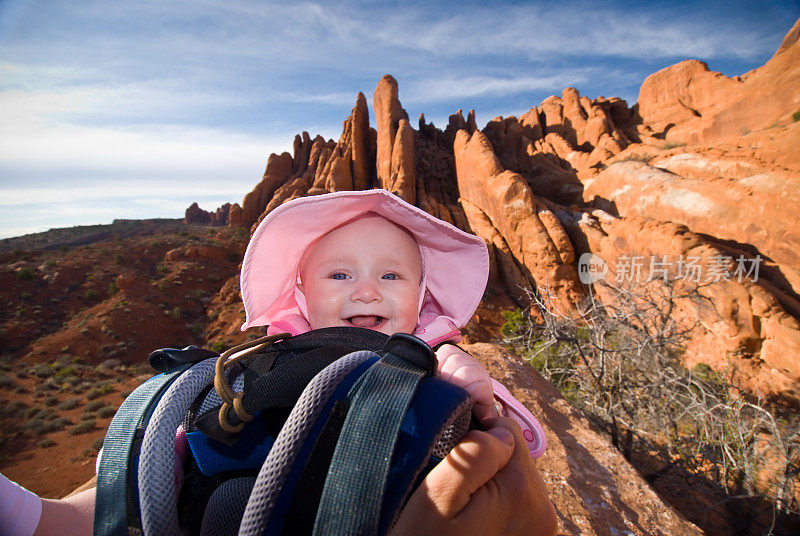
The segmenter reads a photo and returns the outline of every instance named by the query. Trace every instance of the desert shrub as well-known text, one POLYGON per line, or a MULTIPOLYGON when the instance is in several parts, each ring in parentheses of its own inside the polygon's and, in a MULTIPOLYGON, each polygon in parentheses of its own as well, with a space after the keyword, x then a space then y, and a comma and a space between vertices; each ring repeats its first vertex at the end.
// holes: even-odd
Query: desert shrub
POLYGON ((51 438, 46 438, 38 442, 38 446, 41 448, 46 448, 51 447, 56 445, 56 441, 51 438))
POLYGON ((800 121, 800 109, 798 110, 792 114, 792 118, 794 122, 800 121))
POLYGON ((69 429, 69 435, 76 435, 89 432, 95 429, 96 425, 96 421, 93 419, 88 420, 84 420, 76 425, 69 429))
POLYGON ((67 367, 62 367, 57 370, 54 375, 56 378, 65 379, 72 377, 78 377, 78 371, 76 367, 72 366, 65 366, 67 367))
POLYGON ((43 433, 43 429, 44 423, 43 419, 37 417, 30 419, 23 424, 23 428, 28 432, 35 435, 39 435, 43 433))
POLYGON ((119 253, 115 253, 113 256, 114 262, 118 264, 123 264, 125 261, 125 256, 119 253))
POLYGON ((602 304, 592 293, 574 317, 560 313, 546 294, 531 297, 538 314, 532 316, 520 310, 505 313, 506 321, 502 328, 506 343, 562 392, 567 400, 584 411, 609 436, 614 446, 630 461, 658 449, 665 462, 718 484, 730 500, 769 500, 777 516, 797 515, 800 508, 795 499, 800 465, 800 414, 770 408, 763 400, 746 395, 731 385, 730 371, 715 371, 703 363, 688 371, 681 363, 684 346, 693 325, 678 325, 671 315, 678 301, 693 300, 698 308, 711 307, 695 288, 680 287, 675 281, 636 289, 619 289, 598 281, 595 285, 605 285, 602 304), (764 459, 768 454, 772 468, 765 470, 764 459))
POLYGON ((115 408, 110 406, 107 406, 100 408, 96 413, 97 416, 101 418, 105 418, 113 416, 116 412, 115 408))
POLYGON ((24 300, 28 300, 32 298, 32 293, 27 291, 20 293, 20 298, 24 300))
POLYGON ((52 422, 60 428, 58 429, 61 429, 67 426, 69 426, 73 424, 72 420, 66 417, 59 417, 52 422))
POLYGON ((42 412, 46 411, 38 406, 33 406, 25 410, 22 415, 24 419, 33 419, 42 412))
POLYGON ((11 378, 4 374, 0 376, 0 388, 10 388, 15 385, 16 382, 11 378))
POLYGON ((24 267, 17 270, 16 274, 16 278, 22 281, 29 280, 33 279, 34 275, 34 270, 29 267, 24 267))
POLYGON ((91 449, 96 452, 100 450, 100 448, 103 446, 104 438, 102 437, 95 439, 91 445, 91 449))
POLYGON ((94 400, 100 397, 114 391, 113 386, 106 384, 92 389, 86 393, 86 398, 89 400, 94 400))
POLYGON ((100 400, 94 400, 88 403, 87 403, 84 409, 89 412, 95 411, 96 410, 104 406, 106 404, 102 401, 100 400))
POLYGON ((635 161, 645 163, 649 163, 655 156, 650 154, 644 153, 646 154, 637 154, 629 155, 621 159, 615 161, 614 163, 621 162, 631 161, 635 161))
POLYGON ((95 414, 91 413, 85 413, 81 415, 80 414, 79 420, 82 421, 92 420, 96 418, 95 414))
POLYGON ((16 400, 12 402, 5 406, 5 410, 9 412, 20 412, 27 408, 26 403, 22 400, 16 400))
POLYGON ((176 319, 180 318, 182 314, 182 310, 179 306, 175 306, 177 307, 174 307, 171 313, 172 317, 176 319))
POLYGON ((45 434, 46 433, 51 433, 59 430, 63 428, 63 425, 57 420, 52 420, 43 423, 41 427, 41 433, 45 434))
POLYGON ((58 404, 58 409, 66 411, 76 408, 80 403, 79 398, 70 398, 58 404))
POLYGON ((226 342, 219 340, 214 340, 210 345, 210 349, 215 352, 219 354, 220 354, 226 350, 228 346, 226 342))
POLYGON ((84 296, 82 296, 85 301, 94 301, 98 299, 99 297, 99 292, 95 289, 87 289, 83 295, 84 296))
POLYGON ((113 282, 109 284, 107 288, 107 295, 109 296, 113 296, 119 292, 119 289, 117 285, 113 282))
POLYGON ((677 148, 686 146, 686 143, 682 142, 668 142, 661 147, 665 150, 668 150, 673 148, 677 148))
POLYGON ((33 369, 33 373, 40 378, 47 378, 53 375, 55 372, 54 370, 44 365, 38 365, 33 369))
POLYGON ((51 407, 57 405, 59 401, 57 396, 48 396, 44 401, 45 406, 51 407))

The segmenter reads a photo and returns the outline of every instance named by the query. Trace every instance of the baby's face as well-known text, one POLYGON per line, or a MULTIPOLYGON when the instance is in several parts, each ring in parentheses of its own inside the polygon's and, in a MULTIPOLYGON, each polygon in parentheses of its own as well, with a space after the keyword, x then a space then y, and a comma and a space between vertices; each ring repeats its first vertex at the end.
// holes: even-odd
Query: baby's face
POLYGON ((339 326, 354 326, 372 329, 390 335, 398 332, 413 333, 418 320, 418 305, 422 268, 421 256, 415 240, 404 230, 380 216, 369 216, 331 231, 308 250, 301 263, 299 288, 305 296, 311 329, 339 326))

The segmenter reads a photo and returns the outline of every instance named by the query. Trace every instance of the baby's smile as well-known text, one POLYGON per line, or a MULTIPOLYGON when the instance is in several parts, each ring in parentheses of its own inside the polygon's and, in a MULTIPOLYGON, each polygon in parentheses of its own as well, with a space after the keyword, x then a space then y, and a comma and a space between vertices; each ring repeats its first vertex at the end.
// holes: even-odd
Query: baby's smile
POLYGON ((381 316, 373 315, 355 315, 345 319, 351 326, 372 329, 378 329, 385 323, 387 319, 381 316))

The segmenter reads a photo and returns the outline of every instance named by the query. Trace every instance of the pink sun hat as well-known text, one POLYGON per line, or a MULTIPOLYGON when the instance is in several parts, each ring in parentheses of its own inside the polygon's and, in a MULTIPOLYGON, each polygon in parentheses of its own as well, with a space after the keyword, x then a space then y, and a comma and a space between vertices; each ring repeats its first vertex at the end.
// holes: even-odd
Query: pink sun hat
POLYGON ((482 298, 488 278, 489 268, 488 251, 482 239, 434 217, 385 190, 375 189, 360 191, 344 191, 295 199, 279 206, 269 213, 256 228, 246 249, 241 272, 241 292, 246 314, 242 330, 255 326, 269 325, 268 333, 288 332, 294 335, 310 330, 303 295, 296 288, 300 261, 311 244, 330 231, 367 213, 375 213, 406 229, 416 239, 422 259, 423 281, 421 286, 419 322, 414 334, 433 345, 446 341, 460 341, 459 329, 468 322, 482 298))

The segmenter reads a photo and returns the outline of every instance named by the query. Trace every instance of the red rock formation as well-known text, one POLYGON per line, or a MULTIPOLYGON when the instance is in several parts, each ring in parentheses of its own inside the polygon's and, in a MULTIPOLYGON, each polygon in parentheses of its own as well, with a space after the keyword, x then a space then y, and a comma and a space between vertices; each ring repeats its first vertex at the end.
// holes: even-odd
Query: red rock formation
POLYGON ((284 184, 292 172, 293 158, 289 153, 285 152, 280 155, 273 154, 269 157, 264 175, 261 181, 250 193, 246 194, 243 200, 239 217, 231 220, 231 224, 248 228, 256 222, 277 189, 284 184))
POLYGON ((413 137, 407 114, 402 107, 398 98, 398 88, 396 80, 389 75, 385 75, 379 82, 373 95, 373 107, 376 119, 377 137, 377 147, 376 164, 378 185, 413 204, 416 200, 416 190, 415 171, 413 161, 413 137))
POLYGON ((185 212, 184 222, 188 224, 197 224, 214 225, 219 226, 228 224, 231 205, 229 202, 222 205, 214 212, 210 212, 200 209, 199 205, 195 202, 185 212))
POLYGON ((579 95, 575 88, 566 88, 561 98, 552 96, 520 117, 494 118, 483 130, 489 139, 503 167, 521 174, 528 182, 535 193, 564 204, 579 202, 582 188, 581 182, 597 173, 603 161, 620 152, 637 137, 633 115, 621 99, 608 100, 602 97, 592 101, 579 95))
MULTIPOLYGON (((574 303, 580 300, 583 294, 574 266, 575 259, 572 245, 559 221, 546 206, 537 199, 524 179, 518 174, 504 170, 495 154, 487 137, 479 131, 470 135, 464 129, 457 134, 454 148, 459 189, 461 197, 476 208, 467 212, 468 218, 472 213, 475 222, 476 209, 482 211, 507 245, 521 271, 528 280, 528 287, 548 286, 560 301, 559 307, 565 310, 571 310, 574 303)), ((498 239, 491 234, 481 236, 486 241, 492 243, 498 239)), ((517 273, 516 267, 508 266, 504 271, 508 273, 517 273)), ((476 223, 475 228, 482 229, 485 225, 476 223)), ((502 254, 497 260, 508 259, 502 254)))
MULTIPOLYGON (((797 208, 800 204, 800 177, 790 173, 760 169, 751 164, 748 171, 735 178, 736 162, 723 158, 711 159, 703 155, 684 152, 678 155, 654 159, 653 166, 633 161, 616 163, 601 173, 586 187, 585 198, 592 201, 596 197, 606 200, 597 205, 624 216, 635 216, 685 224, 693 231, 755 247, 783 273, 781 286, 796 298, 800 297, 800 253, 795 246, 800 243, 800 229, 795 218, 797 208), (702 177, 692 178, 693 171, 699 168, 702 172, 702 177)), ((800 315, 800 308, 795 314, 800 315)))
MULTIPOLYGON (((731 78, 710 70, 705 63, 695 60, 687 60, 650 75, 641 86, 637 106, 639 115, 652 132, 665 136, 669 141, 695 143, 712 143, 732 141, 760 129, 768 129, 775 125, 791 125, 791 115, 800 109, 800 18, 792 28, 775 54, 764 66, 738 77, 731 78)), ((796 149, 798 144, 791 145, 788 141, 782 145, 787 151, 778 151, 776 162, 797 166, 800 162, 796 149)), ((791 139, 798 140, 796 132, 791 139)))

